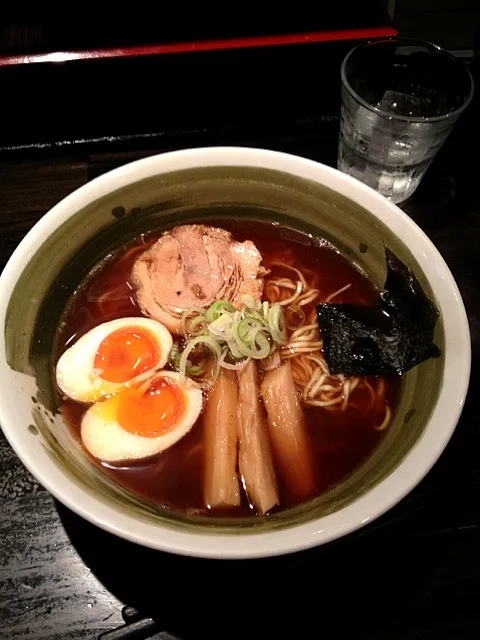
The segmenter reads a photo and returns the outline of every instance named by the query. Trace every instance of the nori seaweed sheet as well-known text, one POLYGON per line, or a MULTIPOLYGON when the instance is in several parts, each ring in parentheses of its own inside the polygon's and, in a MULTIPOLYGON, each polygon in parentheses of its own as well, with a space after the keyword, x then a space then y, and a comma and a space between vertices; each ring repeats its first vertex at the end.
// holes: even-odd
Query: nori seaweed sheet
POLYGON ((323 339, 324 356, 331 374, 360 375, 384 375, 393 373, 400 374, 405 372, 429 358, 440 356, 440 351, 433 341, 435 328, 439 313, 433 301, 428 299, 418 281, 402 261, 390 250, 386 248, 387 275, 384 287, 374 306, 365 306, 342 303, 334 304, 322 303, 316 307, 319 325, 323 339))

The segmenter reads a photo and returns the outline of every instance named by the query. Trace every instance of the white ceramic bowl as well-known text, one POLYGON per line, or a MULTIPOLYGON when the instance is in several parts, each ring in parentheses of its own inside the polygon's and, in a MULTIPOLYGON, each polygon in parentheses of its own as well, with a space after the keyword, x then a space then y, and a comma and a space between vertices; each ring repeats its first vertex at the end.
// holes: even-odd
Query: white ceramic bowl
MULTIPOLYGON (((368 187, 334 169, 303 158, 265 150, 242 148, 206 148, 167 153, 133 162, 93 180, 61 201, 36 224, 16 249, 0 278, 0 423, 9 442, 27 469, 61 502, 87 520, 121 537, 153 548, 188 555, 217 558, 248 558, 279 555, 319 545, 354 531, 378 517, 404 497, 432 467, 452 435, 463 406, 469 380, 470 344, 468 325, 462 300, 450 271, 431 241, 405 213, 368 187), (441 312, 443 335, 443 366, 432 374, 436 385, 430 409, 418 418, 414 440, 405 443, 406 424, 397 426, 399 447, 405 449, 395 457, 396 440, 378 464, 385 468, 358 492, 326 509, 313 508, 290 521, 287 517, 277 526, 226 530, 215 526, 206 527, 160 519, 119 496, 109 496, 109 487, 96 489, 95 483, 83 481, 90 471, 77 461, 72 468, 69 463, 78 456, 59 415, 50 414, 47 400, 41 408, 45 382, 39 382, 39 371, 48 372, 48 351, 33 363, 29 359, 47 296, 46 290, 58 277, 58 270, 78 252, 80 246, 114 223, 126 228, 129 213, 137 225, 144 202, 136 206, 136 197, 154 198, 161 216, 168 210, 172 192, 185 190, 187 202, 190 180, 195 181, 190 194, 201 199, 202 190, 213 190, 218 201, 236 201, 261 198, 280 203, 298 201, 308 213, 294 213, 330 232, 335 242, 367 234, 373 244, 371 273, 381 261, 381 246, 385 237, 411 256, 417 276, 427 282, 441 312), (119 220, 105 221, 105 209, 111 210, 119 220), (30 284, 36 277, 44 283, 40 286, 30 284), (384 462, 393 454, 393 462, 384 462)), ((412 377, 410 403, 423 376, 412 377)), ((366 259, 353 251, 353 259, 366 259)))

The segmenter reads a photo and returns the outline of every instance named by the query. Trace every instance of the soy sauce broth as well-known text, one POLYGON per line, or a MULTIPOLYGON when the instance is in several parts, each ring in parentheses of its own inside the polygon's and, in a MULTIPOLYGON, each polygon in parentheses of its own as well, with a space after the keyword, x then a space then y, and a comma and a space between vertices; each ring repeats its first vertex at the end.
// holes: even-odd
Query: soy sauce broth
MULTIPOLYGON (((369 456, 384 434, 372 428, 382 422, 386 405, 394 408, 399 389, 400 377, 384 377, 384 389, 381 396, 377 394, 371 407, 371 396, 363 389, 353 390, 347 411, 332 411, 318 407, 304 407, 307 432, 315 463, 316 489, 312 497, 319 495, 351 474, 369 456)), ((289 232, 287 237, 270 224, 251 221, 234 222, 214 221, 215 225, 230 230, 237 241, 252 240, 263 255, 263 265, 271 271, 271 276, 290 275, 274 263, 287 262, 302 271, 310 286, 318 288, 325 297, 350 283, 351 287, 335 298, 335 302, 373 304, 377 295, 376 287, 346 259, 327 243, 318 241, 296 232, 289 232)), ((152 458, 115 465, 92 459, 106 473, 126 488, 162 506, 189 513, 207 514, 203 504, 203 413, 190 432, 171 448, 152 458)), ((135 243, 106 262, 83 284, 72 298, 59 330, 57 358, 73 342, 98 324, 121 317, 143 315, 135 302, 129 276, 133 264, 139 254, 156 241, 157 235, 135 243)), ((63 415, 74 436, 79 439, 81 419, 88 406, 68 399, 62 406, 63 415)), ((231 516, 254 515, 246 496, 242 491, 242 505, 233 509, 213 510, 208 514, 231 516)), ((279 510, 297 503, 276 466, 280 498, 279 510)))

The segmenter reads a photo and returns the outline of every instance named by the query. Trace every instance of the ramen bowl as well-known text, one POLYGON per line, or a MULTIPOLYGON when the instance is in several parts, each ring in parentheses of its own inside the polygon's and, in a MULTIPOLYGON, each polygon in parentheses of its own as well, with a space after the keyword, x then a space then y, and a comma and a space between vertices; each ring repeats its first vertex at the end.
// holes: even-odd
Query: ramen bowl
POLYGON ((203 148, 167 153, 133 162, 93 180, 61 201, 36 224, 15 251, 0 278, 0 422, 7 439, 25 466, 55 498, 85 519, 120 537, 152 548, 185 555, 215 558, 252 558, 284 554, 326 543, 366 525, 396 504, 424 477, 446 447, 460 416, 468 385, 470 365, 470 343, 468 325, 462 300, 451 273, 436 248, 414 222, 392 203, 361 183, 329 167, 295 156, 264 150, 241 148, 203 148), (318 497, 267 517, 225 519, 170 511, 150 503, 116 483, 91 462, 62 419, 53 380, 53 356, 56 331, 66 304, 83 279, 104 257, 141 234, 204 218, 212 213, 270 222, 276 230, 291 228, 331 241, 338 251, 359 266, 375 283, 384 283, 386 245, 413 271, 428 296, 434 299, 441 314, 434 335, 442 356, 428 360, 405 374, 389 428, 369 458, 347 478, 318 497))

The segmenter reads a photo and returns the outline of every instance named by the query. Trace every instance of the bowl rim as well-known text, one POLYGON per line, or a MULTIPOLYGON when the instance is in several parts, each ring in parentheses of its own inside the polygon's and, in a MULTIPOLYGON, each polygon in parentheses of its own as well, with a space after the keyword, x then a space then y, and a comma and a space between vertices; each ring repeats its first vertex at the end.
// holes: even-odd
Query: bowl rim
MULTIPOLYGON (((245 147, 203 147, 163 153, 131 162, 102 175, 77 189, 60 201, 36 223, 16 248, 0 276, 0 323, 4 328, 6 310, 12 290, 23 269, 50 232, 90 202, 124 186, 158 174, 201 167, 226 166, 258 167, 283 172, 327 186, 360 205, 389 227, 402 243, 409 247, 426 276, 438 301, 443 316, 445 336, 445 365, 442 385, 437 401, 421 437, 393 472, 356 500, 339 510, 299 525, 266 532, 227 534, 170 529, 158 524, 142 522, 99 500, 78 486, 50 460, 47 466, 36 458, 33 450, 21 447, 18 436, 25 425, 17 425, 4 385, 0 385, 0 424, 9 443, 26 468, 59 501, 86 520, 124 539, 155 549, 183 555, 208 558, 243 559, 276 556, 303 550, 326 543, 359 529, 380 516, 395 505, 418 484, 436 462, 453 434, 464 405, 470 376, 471 354, 469 326, 462 298, 452 274, 438 250, 416 223, 395 205, 366 185, 331 167, 303 157, 276 151, 245 147)), ((8 370, 7 362, 1 361, 4 370, 8 370)))

